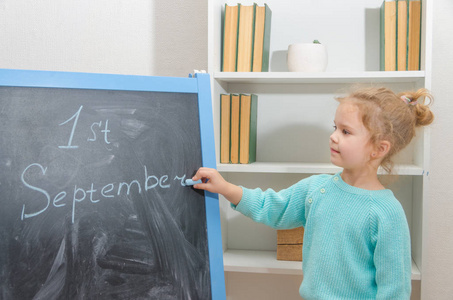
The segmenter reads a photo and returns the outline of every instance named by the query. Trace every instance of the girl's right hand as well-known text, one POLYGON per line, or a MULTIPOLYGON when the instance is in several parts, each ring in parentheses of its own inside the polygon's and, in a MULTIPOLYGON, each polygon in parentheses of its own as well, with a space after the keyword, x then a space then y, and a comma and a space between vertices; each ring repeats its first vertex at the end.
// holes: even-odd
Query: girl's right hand
POLYGON ((208 191, 213 193, 217 193, 222 195, 229 201, 236 206, 239 203, 242 197, 242 188, 228 182, 222 177, 218 171, 214 169, 201 167, 197 172, 192 178, 193 181, 202 180, 202 183, 194 185, 194 188, 208 191))

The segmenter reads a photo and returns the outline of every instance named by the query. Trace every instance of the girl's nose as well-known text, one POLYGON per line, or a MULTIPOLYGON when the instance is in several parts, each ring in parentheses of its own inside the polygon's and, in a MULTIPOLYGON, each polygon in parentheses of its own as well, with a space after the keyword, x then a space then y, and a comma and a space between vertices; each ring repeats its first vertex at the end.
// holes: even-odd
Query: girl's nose
POLYGON ((330 140, 335 143, 339 142, 338 141, 337 135, 336 133, 336 129, 330 136, 330 140))

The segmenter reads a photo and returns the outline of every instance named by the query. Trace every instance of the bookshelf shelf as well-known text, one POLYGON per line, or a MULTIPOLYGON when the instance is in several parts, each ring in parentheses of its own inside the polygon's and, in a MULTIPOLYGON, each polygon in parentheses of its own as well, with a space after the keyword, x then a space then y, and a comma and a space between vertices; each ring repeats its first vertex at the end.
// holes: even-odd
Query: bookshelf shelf
MULTIPOLYGON (((223 172, 234 172, 257 173, 291 173, 312 174, 337 173, 342 169, 330 163, 291 163, 269 162, 256 162, 251 164, 218 164, 217 167, 218 171, 223 172)), ((415 176, 424 174, 423 168, 415 165, 397 165, 394 169, 394 174, 399 175, 408 175, 415 176)), ((384 174, 384 170, 380 169, 378 174, 384 174)))
MULTIPOLYGON (((225 271, 234 272, 260 273, 269 274, 299 275, 303 275, 302 268, 302 262, 286 261, 281 261, 277 260, 276 251, 266 251, 244 250, 227 250, 224 254, 224 265, 225 271)), ((412 261, 412 280, 420 280, 421 274, 419 269, 413 259, 412 261)))
POLYGON ((213 76, 215 80, 230 83, 243 83, 266 84, 271 83, 276 84, 299 83, 371 83, 384 83, 388 82, 409 83, 416 83, 425 79, 425 71, 406 71, 384 72, 380 71, 370 72, 331 72, 313 73, 291 72, 264 72, 260 73, 256 72, 216 72, 213 76))
POLYGON ((224 263, 225 271, 240 272, 262 273, 275 274, 302 275, 302 262, 282 261, 277 260, 277 256, 276 251, 234 250, 227 250, 224 254, 224 263))

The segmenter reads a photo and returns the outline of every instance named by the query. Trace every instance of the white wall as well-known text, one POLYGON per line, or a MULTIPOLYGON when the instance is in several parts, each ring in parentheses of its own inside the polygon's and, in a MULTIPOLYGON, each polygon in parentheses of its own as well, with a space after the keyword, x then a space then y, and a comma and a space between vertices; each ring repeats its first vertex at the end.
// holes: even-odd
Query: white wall
POLYGON ((436 118, 431 131, 431 151, 430 184, 427 221, 425 235, 428 261, 422 274, 422 299, 453 300, 453 186, 451 182, 453 173, 453 60, 452 56, 453 48, 453 41, 450 34, 453 29, 453 0, 434 0, 433 29, 432 89, 435 99, 433 109, 436 118))
POLYGON ((58 0, 0 0, 0 68, 8 68, 65 71, 132 74, 139 75, 186 76, 195 69, 207 69, 207 0, 188 1, 176 0, 58 0))
MULTIPOLYGON (((0 0, 0 68, 8 68, 149 75, 174 76, 186 76, 194 69, 207 69, 207 0, 190 1, 174 0, 20 0, 0 0)), ((453 291, 453 188, 451 182, 453 167, 453 84, 453 70, 451 29, 453 29, 453 2, 449 0, 435 0, 434 4, 433 65, 432 91, 435 97, 434 111, 437 121, 432 125, 430 183, 430 188, 425 237, 427 241, 428 260, 423 271, 422 299, 452 299, 453 291)))

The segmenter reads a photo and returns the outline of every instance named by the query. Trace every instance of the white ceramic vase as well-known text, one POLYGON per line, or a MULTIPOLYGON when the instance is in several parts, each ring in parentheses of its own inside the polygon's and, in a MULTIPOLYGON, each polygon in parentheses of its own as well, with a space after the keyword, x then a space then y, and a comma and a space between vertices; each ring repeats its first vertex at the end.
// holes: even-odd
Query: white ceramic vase
POLYGON ((328 60, 326 47, 322 44, 310 43, 296 43, 288 46, 287 62, 288 70, 292 72, 322 72, 326 70, 328 60))

